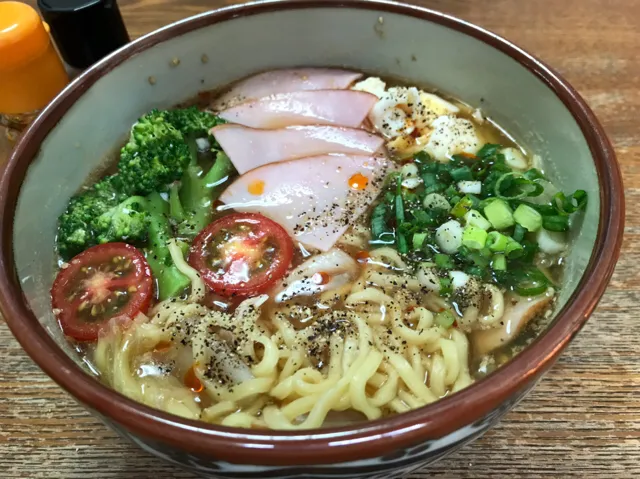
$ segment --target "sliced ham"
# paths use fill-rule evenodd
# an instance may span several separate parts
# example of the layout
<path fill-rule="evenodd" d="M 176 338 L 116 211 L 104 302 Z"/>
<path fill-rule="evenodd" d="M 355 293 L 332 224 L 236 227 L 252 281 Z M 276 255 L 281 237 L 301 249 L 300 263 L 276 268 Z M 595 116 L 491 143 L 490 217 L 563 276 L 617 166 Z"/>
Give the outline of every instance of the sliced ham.
<path fill-rule="evenodd" d="M 219 116 L 229 122 L 255 128 L 280 128 L 292 125 L 330 125 L 350 127 L 359 127 L 377 101 L 377 96 L 365 92 L 348 90 L 318 90 L 316 91 L 302 91 L 278 94 L 256 100 L 251 100 L 240 104 L 223 111 Z"/>
<path fill-rule="evenodd" d="M 294 126 L 280 129 L 270 130 L 255 129 L 237 125 L 224 124 L 213 128 L 211 132 L 240 174 L 264 165 L 277 162 L 333 153 L 340 154 L 372 155 L 380 150 L 383 144 L 383 139 L 364 130 L 331 126 Z"/>
<path fill-rule="evenodd" d="M 212 105 L 213 110 L 222 110 L 243 101 L 262 98 L 274 94 L 310 90 L 346 89 L 363 75 L 362 74 L 346 70 L 322 68 L 301 68 L 299 69 L 286 69 L 269 71 L 252 76 L 238 82 L 226 93 L 217 98 Z"/>
<path fill-rule="evenodd" d="M 218 209 L 233 209 L 240 212 L 258 212 L 281 224 L 293 238 L 305 245 L 327 252 L 340 237 L 358 218 L 379 194 L 385 177 L 394 167 L 391 161 L 381 158 L 351 155 L 327 155 L 269 164 L 245 173 L 227 188 L 219 199 L 225 204 Z"/>

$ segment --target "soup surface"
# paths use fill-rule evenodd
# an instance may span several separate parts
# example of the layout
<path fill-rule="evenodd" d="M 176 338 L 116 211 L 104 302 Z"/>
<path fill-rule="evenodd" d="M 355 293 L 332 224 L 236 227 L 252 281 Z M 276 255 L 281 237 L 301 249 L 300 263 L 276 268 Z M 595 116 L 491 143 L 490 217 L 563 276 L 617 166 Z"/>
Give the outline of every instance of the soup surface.
<path fill-rule="evenodd" d="M 275 429 L 317 428 L 405 412 L 451 395 L 510 359 L 551 316 L 557 291 L 562 287 L 562 267 L 573 216 L 587 204 L 584 190 L 565 195 L 546 178 L 539 158 L 518 145 L 479 110 L 412 86 L 398 86 L 351 71 L 311 68 L 265 72 L 240 81 L 224 92 L 203 95 L 196 106 L 149 112 L 137 121 L 111 172 L 73 196 L 60 220 L 56 247 L 61 258 L 59 273 L 52 286 L 52 307 L 62 329 L 107 385 L 142 403 L 181 416 L 229 426 Z"/>

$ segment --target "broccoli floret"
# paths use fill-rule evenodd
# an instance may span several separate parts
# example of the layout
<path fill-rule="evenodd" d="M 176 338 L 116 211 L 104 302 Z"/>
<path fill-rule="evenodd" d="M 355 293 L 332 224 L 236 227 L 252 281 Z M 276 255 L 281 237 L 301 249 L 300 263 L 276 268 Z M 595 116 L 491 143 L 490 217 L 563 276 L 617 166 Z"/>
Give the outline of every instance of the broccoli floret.
<path fill-rule="evenodd" d="M 57 239 L 58 250 L 61 257 L 66 261 L 94 244 L 93 241 L 92 232 L 88 223 L 84 220 L 84 216 L 81 210 L 83 206 L 76 204 L 70 204 L 67 210 L 59 219 L 59 225 Z"/>
<path fill-rule="evenodd" d="M 117 176 L 109 176 L 75 197 L 70 201 L 66 211 L 60 216 L 57 241 L 59 253 L 63 259 L 67 260 L 92 246 L 103 243 L 121 241 L 137 244 L 146 241 L 148 225 L 148 215 L 145 209 L 145 200 L 141 197 L 127 197 L 117 190 L 118 180 Z"/>
<path fill-rule="evenodd" d="M 123 191 L 129 195 L 147 195 L 156 191 L 162 191 L 170 183 L 180 178 L 185 167 L 189 164 L 191 157 L 191 152 L 182 135 L 172 124 L 167 121 L 167 112 L 154 110 L 139 119 L 137 123 L 132 127 L 129 141 L 122 149 L 118 167 L 121 186 Z"/>
<path fill-rule="evenodd" d="M 145 252 L 157 282 L 160 299 L 178 296 L 189 286 L 190 280 L 178 270 L 172 262 L 167 243 L 173 235 L 170 214 L 180 231 L 187 231 L 182 236 L 191 238 L 209 223 L 211 216 L 211 204 L 221 192 L 217 186 L 229 175 L 233 168 L 227 156 L 220 152 L 214 164 L 206 174 L 198 164 L 196 139 L 208 137 L 211 144 L 219 148 L 209 133 L 211 127 L 224 122 L 219 117 L 193 108 L 162 111 L 154 110 L 141 117 L 132 128 L 129 140 L 122 150 L 117 174 L 107 177 L 73 198 L 59 220 L 58 247 L 60 255 L 66 260 L 94 245 L 107 242 L 122 241 L 138 245 L 146 244 Z M 169 203 L 160 195 L 169 188 Z"/>
<path fill-rule="evenodd" d="M 139 196 L 133 196 L 120 203 L 95 219 L 92 225 L 96 235 L 96 239 L 99 244 L 111 242 L 124 241 L 134 244 L 144 242 L 147 236 L 149 216 L 146 210 L 146 203 L 144 198 Z"/>
<path fill-rule="evenodd" d="M 121 150 L 121 157 L 118 167 L 122 190 L 129 195 L 147 195 L 153 192 L 164 191 L 167 185 L 179 179 L 186 168 L 196 157 L 195 138 L 207 137 L 212 127 L 224 121 L 211 113 L 199 111 L 195 106 L 190 108 L 171 110 L 153 110 L 140 118 L 132 128 L 129 141 Z"/>
<path fill-rule="evenodd" d="M 210 223 L 213 215 L 213 204 L 223 190 L 223 185 L 228 177 L 232 174 L 234 168 L 228 156 L 222 152 L 218 152 L 213 166 L 205 173 L 202 167 L 195 163 L 189 164 L 181 180 L 182 186 L 179 192 L 179 197 L 176 189 L 170 190 L 170 200 L 172 217 L 178 223 L 176 229 L 179 236 L 190 240 Z"/>
<path fill-rule="evenodd" d="M 172 236 L 171 227 L 169 220 L 169 206 L 159 193 L 153 193 L 147 197 L 147 210 L 149 214 L 149 237 L 145 255 L 157 282 L 158 296 L 160 300 L 178 296 L 191 284 L 189 278 L 182 274 L 173 263 L 168 247 L 168 243 Z"/>
<path fill-rule="evenodd" d="M 96 219 L 118 205 L 127 196 L 120 193 L 117 188 L 118 180 L 116 176 L 108 176 L 102 180 L 71 199 L 66 210 L 60 217 L 57 241 L 59 253 L 63 259 L 67 260 L 88 248 L 97 244 L 97 235 L 94 223 Z"/>
<path fill-rule="evenodd" d="M 189 108 L 172 110 L 167 112 L 166 119 L 183 134 L 192 153 L 189 164 L 185 169 L 179 184 L 174 183 L 170 188 L 170 214 L 177 226 L 177 232 L 180 237 L 191 239 L 198 233 L 212 220 L 212 205 L 222 191 L 219 185 L 235 170 L 227 155 L 223 153 L 213 137 L 208 132 L 215 126 L 226 122 L 213 114 L 201 111 L 194 107 Z M 195 146 L 195 139 L 208 137 L 212 150 L 216 155 L 215 161 L 207 173 L 198 162 Z"/>
<path fill-rule="evenodd" d="M 219 124 L 226 123 L 223 119 L 211 113 L 205 111 L 201 111 L 196 107 L 190 107 L 190 108 L 170 110 L 166 111 L 166 120 L 179 131 L 183 134 L 186 139 L 190 139 L 203 138 L 209 136 L 210 129 Z"/>

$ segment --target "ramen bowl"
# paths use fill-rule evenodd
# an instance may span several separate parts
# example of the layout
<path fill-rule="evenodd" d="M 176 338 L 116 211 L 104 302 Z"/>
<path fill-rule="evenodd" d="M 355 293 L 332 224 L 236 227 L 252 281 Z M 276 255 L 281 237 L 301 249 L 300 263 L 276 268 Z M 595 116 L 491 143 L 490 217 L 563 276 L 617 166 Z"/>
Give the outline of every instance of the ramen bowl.
<path fill-rule="evenodd" d="M 288 2 L 267 1 L 213 11 L 177 22 L 136 40 L 84 72 L 45 109 L 18 143 L 0 180 L 0 305 L 10 328 L 29 355 L 52 378 L 106 424 L 150 453 L 207 477 L 384 477 L 407 474 L 452 452 L 486 432 L 532 388 L 586 322 L 606 288 L 618 257 L 622 235 L 624 207 L 620 174 L 612 147 L 596 118 L 577 92 L 545 64 L 502 38 L 466 22 L 430 10 L 389 2 L 295 0 Z M 57 219 L 67 202 L 127 134 L 130 124 L 152 108 L 165 108 L 255 72 L 302 65 L 346 67 L 417 84 L 428 84 L 481 109 L 544 159 L 549 177 L 564 190 L 585 189 L 590 199 L 566 265 L 565 283 L 558 298 L 557 315 L 542 335 L 507 364 L 467 388 L 433 404 L 405 413 L 355 425 L 289 432 L 236 429 L 187 420 L 139 404 L 102 385 L 63 336 L 50 309 L 49 289 L 56 267 L 54 248 Z"/>

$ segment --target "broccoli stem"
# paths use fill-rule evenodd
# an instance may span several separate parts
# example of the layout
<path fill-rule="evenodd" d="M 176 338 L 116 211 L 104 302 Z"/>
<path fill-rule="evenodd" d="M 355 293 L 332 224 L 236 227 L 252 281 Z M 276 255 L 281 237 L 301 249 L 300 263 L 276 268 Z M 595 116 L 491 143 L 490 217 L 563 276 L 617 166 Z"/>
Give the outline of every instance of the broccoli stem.
<path fill-rule="evenodd" d="M 179 227 L 180 234 L 191 239 L 210 223 L 213 215 L 212 205 L 223 190 L 222 186 L 234 168 L 228 156 L 224 152 L 219 152 L 213 165 L 205 175 L 201 167 L 192 163 L 186 170 L 182 180 L 182 187 L 180 191 L 183 208 L 187 214 L 187 218 Z"/>
<path fill-rule="evenodd" d="M 185 217 L 185 213 L 183 207 L 181 203 L 179 194 L 180 186 L 178 183 L 173 183 L 170 188 L 169 197 L 170 217 L 177 223 L 184 221 Z"/>
<path fill-rule="evenodd" d="M 146 257 L 156 279 L 159 300 L 179 296 L 190 284 L 190 280 L 177 269 L 172 261 L 168 246 L 168 242 L 172 237 L 170 224 L 168 220 L 169 206 L 159 193 L 152 193 L 147 198 L 147 206 L 149 214 L 149 240 L 146 252 Z"/>

